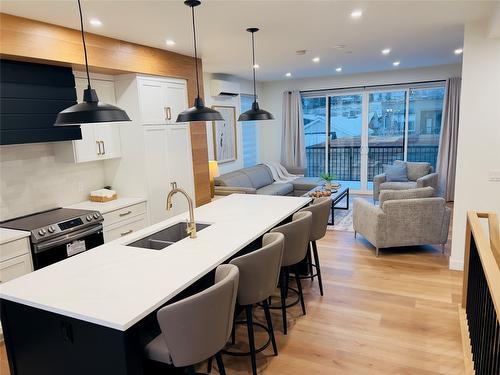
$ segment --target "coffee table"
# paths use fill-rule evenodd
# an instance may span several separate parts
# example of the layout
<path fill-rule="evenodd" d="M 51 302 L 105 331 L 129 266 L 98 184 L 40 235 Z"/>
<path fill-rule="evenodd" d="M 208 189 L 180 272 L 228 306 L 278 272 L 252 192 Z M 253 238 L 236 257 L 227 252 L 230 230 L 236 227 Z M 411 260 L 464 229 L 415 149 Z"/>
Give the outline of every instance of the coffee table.
<path fill-rule="evenodd" d="M 334 225 L 334 209 L 345 210 L 349 210 L 349 187 L 344 188 L 340 187 L 340 188 L 332 190 L 332 194 L 330 196 L 331 202 L 332 200 L 331 207 L 331 219 L 328 223 L 328 225 Z M 317 191 L 323 191 L 325 190 L 323 186 L 318 186 L 304 194 L 303 196 L 308 197 L 310 193 Z M 346 199 L 346 206 L 337 206 L 345 197 Z"/>

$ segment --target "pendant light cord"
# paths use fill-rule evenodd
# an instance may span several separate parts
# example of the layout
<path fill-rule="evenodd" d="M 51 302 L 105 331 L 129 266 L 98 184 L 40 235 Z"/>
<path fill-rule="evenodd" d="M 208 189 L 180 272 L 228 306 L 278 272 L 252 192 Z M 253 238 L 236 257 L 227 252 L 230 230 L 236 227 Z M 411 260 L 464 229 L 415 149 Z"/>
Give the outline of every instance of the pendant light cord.
<path fill-rule="evenodd" d="M 195 19 L 194 6 L 191 6 L 192 14 L 192 19 L 193 35 L 194 43 L 195 61 L 196 77 L 197 91 L 197 95 L 198 99 L 200 97 L 199 80 L 198 66 L 197 49 L 197 41 L 196 34 Z"/>
<path fill-rule="evenodd" d="M 77 0 L 78 2 L 80 20 L 81 32 L 83 45 L 84 51 L 85 62 L 86 72 L 88 82 L 88 86 L 89 90 L 91 88 L 89 70 L 88 66 L 87 53 L 85 38 L 83 20 L 81 5 L 80 0 Z"/>
<path fill-rule="evenodd" d="M 257 100 L 256 91 L 256 77 L 255 58 L 255 47 L 254 36 L 254 32 L 251 33 L 252 37 L 252 59 L 253 77 L 253 84 L 254 98 L 254 102 L 258 101 Z"/>

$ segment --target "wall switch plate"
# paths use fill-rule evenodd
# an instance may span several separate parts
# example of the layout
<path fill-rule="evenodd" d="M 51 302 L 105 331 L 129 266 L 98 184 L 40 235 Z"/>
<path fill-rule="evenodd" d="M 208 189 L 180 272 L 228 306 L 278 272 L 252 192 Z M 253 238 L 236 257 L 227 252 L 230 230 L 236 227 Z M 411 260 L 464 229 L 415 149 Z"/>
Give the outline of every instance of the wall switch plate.
<path fill-rule="evenodd" d="M 500 170 L 490 170 L 489 173 L 488 180 L 492 182 L 500 182 Z"/>

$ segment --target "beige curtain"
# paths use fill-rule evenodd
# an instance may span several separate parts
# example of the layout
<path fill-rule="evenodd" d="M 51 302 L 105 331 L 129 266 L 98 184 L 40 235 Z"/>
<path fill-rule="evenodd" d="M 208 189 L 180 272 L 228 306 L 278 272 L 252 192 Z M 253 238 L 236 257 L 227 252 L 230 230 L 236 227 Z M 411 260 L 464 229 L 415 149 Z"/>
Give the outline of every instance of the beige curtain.
<path fill-rule="evenodd" d="M 447 79 L 444 102 L 443 118 L 437 165 L 437 171 L 439 174 L 439 193 L 448 201 L 454 201 L 454 196 L 456 169 L 457 147 L 458 142 L 459 120 L 460 103 L 461 81 L 461 77 L 456 77 Z"/>
<path fill-rule="evenodd" d="M 283 93 L 283 122 L 282 131 L 281 154 L 281 162 L 286 167 L 299 167 L 303 168 L 307 165 L 306 161 L 305 142 L 304 132 L 303 113 L 300 91 L 288 91 Z"/>

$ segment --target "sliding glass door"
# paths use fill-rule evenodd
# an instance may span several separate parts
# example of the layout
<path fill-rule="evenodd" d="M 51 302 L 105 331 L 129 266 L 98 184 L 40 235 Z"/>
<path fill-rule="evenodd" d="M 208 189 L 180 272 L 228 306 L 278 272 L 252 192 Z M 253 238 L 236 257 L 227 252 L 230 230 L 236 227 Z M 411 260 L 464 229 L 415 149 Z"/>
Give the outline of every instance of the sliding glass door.
<path fill-rule="evenodd" d="M 392 164 L 394 160 L 404 160 L 404 142 L 406 107 L 406 91 L 381 91 L 369 93 L 368 114 L 368 169 L 367 178 L 370 183 L 374 176 L 383 172 L 383 164 Z M 371 185 L 367 187 L 371 189 Z"/>
<path fill-rule="evenodd" d="M 324 93 L 304 94 L 302 98 L 307 162 L 307 175 L 317 177 L 325 171 L 335 175 L 337 180 L 354 190 L 366 192 L 372 189 L 373 176 L 383 172 L 384 164 L 392 164 L 394 160 L 421 161 L 429 162 L 435 167 L 437 158 L 441 126 L 444 92 L 444 85 L 440 83 L 431 85 L 397 86 L 388 89 L 366 88 L 359 91 L 333 90 Z"/>
<path fill-rule="evenodd" d="M 361 150 L 362 128 L 362 95 L 358 94 L 351 95 L 338 95 L 330 97 L 330 117 L 329 128 L 328 169 L 329 173 L 334 174 L 337 180 L 349 182 L 350 187 L 357 190 L 361 189 Z"/>

